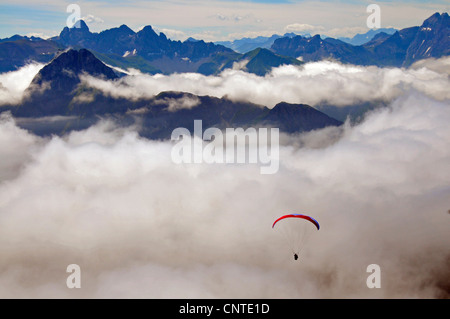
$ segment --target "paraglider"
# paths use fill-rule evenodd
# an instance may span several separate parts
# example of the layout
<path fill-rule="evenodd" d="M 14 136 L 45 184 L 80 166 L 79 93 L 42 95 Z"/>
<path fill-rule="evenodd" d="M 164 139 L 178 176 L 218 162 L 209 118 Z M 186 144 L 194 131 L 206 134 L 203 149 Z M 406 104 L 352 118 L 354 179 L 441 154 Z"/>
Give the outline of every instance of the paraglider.
<path fill-rule="evenodd" d="M 294 256 L 294 260 L 298 260 L 300 252 L 309 237 L 311 233 L 320 229 L 320 226 L 317 220 L 307 215 L 299 214 L 288 214 L 280 217 L 273 222 L 272 228 L 282 233 L 285 239 L 292 250 Z"/>

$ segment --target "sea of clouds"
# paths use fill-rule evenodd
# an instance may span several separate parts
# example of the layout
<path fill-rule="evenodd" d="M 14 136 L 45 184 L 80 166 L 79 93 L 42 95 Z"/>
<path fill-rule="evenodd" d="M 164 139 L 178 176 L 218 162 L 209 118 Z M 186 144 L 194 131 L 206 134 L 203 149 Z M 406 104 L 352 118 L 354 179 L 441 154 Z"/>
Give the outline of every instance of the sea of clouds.
<path fill-rule="evenodd" d="M 51 297 L 66 298 L 89 297 L 198 298 L 425 298 L 450 297 L 450 145 L 449 59 L 425 61 L 409 69 L 346 66 L 331 62 L 310 63 L 300 68 L 279 67 L 263 78 L 233 69 L 211 77 L 191 74 L 128 76 L 112 83 L 86 76 L 83 81 L 112 95 L 133 98 L 154 95 L 165 89 L 251 100 L 268 106 L 283 101 L 313 104 L 326 100 L 341 105 L 369 99 L 388 101 L 388 106 L 372 111 L 359 123 L 294 135 L 280 135 L 280 170 L 274 175 L 261 175 L 258 164 L 175 164 L 171 159 L 172 142 L 142 139 L 133 127 L 123 129 L 107 119 L 87 129 L 60 136 L 39 137 L 19 127 L 9 113 L 1 113 L 0 121 L 0 297 Z M 321 229 L 313 234 L 297 262 L 271 225 L 275 219 L 287 213 L 306 213 L 319 221 Z M 68 264 L 79 264 L 82 274 L 81 289 L 67 289 Z M 369 264 L 378 264 L 381 270 L 381 288 L 369 289 L 366 284 Z M 2 97 L 12 94 L 20 101 L 20 89 L 10 85 L 12 77 L 10 73 L 0 75 Z M 16 71 L 34 75 L 40 67 L 29 67 Z"/>
<path fill-rule="evenodd" d="M 199 95 L 207 95 L 219 97 L 227 97 L 234 100 L 244 100 L 263 105 L 270 108 L 282 101 L 290 103 L 302 103 L 314 106 L 323 103 L 339 106 L 345 106 L 365 102 L 383 101 L 388 102 L 411 90 L 415 90 L 441 101 L 450 99 L 450 93 L 448 88 L 450 69 L 450 56 L 439 59 L 430 59 L 415 64 L 409 68 L 381 68 L 374 66 L 361 66 L 347 65 L 332 61 L 324 61 L 307 63 L 302 66 L 284 65 L 274 69 L 265 76 L 259 76 L 246 72 L 244 67 L 228 69 L 215 76 L 207 76 L 196 73 L 177 73 L 169 75 L 149 75 L 133 70 L 126 76 L 117 81 L 107 81 L 89 76 L 82 76 L 83 83 L 113 97 L 122 97 L 135 100 L 141 98 L 149 98 L 163 91 L 181 91 Z"/>

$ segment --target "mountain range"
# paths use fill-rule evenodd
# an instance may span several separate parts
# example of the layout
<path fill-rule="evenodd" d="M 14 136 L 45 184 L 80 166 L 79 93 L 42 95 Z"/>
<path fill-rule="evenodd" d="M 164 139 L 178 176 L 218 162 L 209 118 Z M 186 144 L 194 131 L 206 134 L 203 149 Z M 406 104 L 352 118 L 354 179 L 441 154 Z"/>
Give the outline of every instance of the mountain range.
<path fill-rule="evenodd" d="M 237 39 L 232 41 L 218 41 L 214 44 L 222 45 L 231 49 L 239 53 L 246 53 L 255 49 L 260 48 L 270 49 L 273 44 L 275 40 L 284 37 L 293 37 L 298 34 L 292 33 L 286 33 L 283 35 L 274 34 L 268 37 L 264 36 L 258 36 L 253 38 L 245 37 L 241 39 Z M 305 36 L 311 36 L 308 34 L 301 34 Z"/>
<path fill-rule="evenodd" d="M 288 37 L 291 38 L 300 35 L 307 38 L 311 37 L 310 33 L 304 32 L 298 34 L 290 32 L 291 33 L 285 33 L 284 35 L 274 34 L 270 36 L 258 36 L 253 38 L 245 37 L 241 39 L 237 39 L 232 41 L 218 41 L 213 43 L 219 44 L 229 48 L 239 53 L 245 53 L 253 50 L 257 48 L 263 48 L 270 49 L 275 41 L 280 38 Z M 383 32 L 391 35 L 397 30 L 393 28 L 381 28 L 377 29 L 371 29 L 365 33 L 357 34 L 351 38 L 347 37 L 340 37 L 337 39 L 352 45 L 362 45 L 370 41 L 373 37 L 379 33 Z M 328 38 L 324 35 L 320 35 L 321 38 Z M 190 38 L 191 41 L 196 39 Z"/>
<path fill-rule="evenodd" d="M 153 139 L 168 139 L 175 128 L 182 127 L 193 129 L 194 120 L 201 119 L 204 127 L 216 127 L 222 129 L 229 127 L 278 127 L 282 131 L 290 133 L 308 131 L 332 125 L 337 126 L 343 124 L 308 105 L 300 104 L 290 104 L 282 102 L 272 108 L 244 101 L 234 101 L 224 97 L 199 96 L 183 92 L 162 92 L 154 97 L 135 100 L 111 97 L 98 90 L 83 84 L 80 79 L 80 74 L 86 74 L 112 81 L 118 78 L 117 74 L 86 49 L 70 49 L 59 54 L 36 75 L 25 93 L 26 98 L 19 106 L 13 105 L 2 108 L 10 111 L 17 119 L 19 125 L 41 135 L 62 134 L 68 131 L 86 128 L 103 118 L 113 118 L 118 123 L 125 125 L 140 123 L 139 132 L 142 136 Z"/>
<path fill-rule="evenodd" d="M 362 45 L 368 42 L 374 38 L 377 34 L 382 33 L 382 32 L 387 34 L 390 35 L 394 34 L 398 30 L 394 28 L 380 28 L 376 29 L 371 29 L 368 31 L 364 33 L 359 33 L 352 37 L 353 38 L 345 37 L 339 37 L 338 40 L 340 40 L 349 44 L 357 46 Z"/>
<path fill-rule="evenodd" d="M 0 72 L 15 70 L 31 61 L 48 62 L 60 51 L 69 48 L 79 49 L 86 48 L 106 64 L 124 69 L 133 68 L 152 74 L 161 73 L 165 74 L 185 72 L 195 72 L 207 75 L 217 74 L 236 65 L 245 65 L 244 71 L 261 75 L 266 74 L 271 68 L 285 64 L 300 64 L 304 62 L 333 59 L 347 64 L 406 67 L 421 59 L 433 57 L 438 58 L 450 54 L 450 19 L 447 13 L 436 13 L 424 21 L 422 25 L 398 30 L 393 33 L 394 29 L 372 30 L 364 35 L 358 35 L 351 39 L 324 38 L 319 35 L 309 36 L 286 34 L 284 36 L 260 37 L 252 39 L 243 39 L 221 44 L 192 39 L 181 42 L 168 39 L 162 32 L 158 34 L 149 25 L 136 32 L 124 25 L 97 33 L 91 31 L 84 21 L 80 19 L 78 27 L 64 28 L 58 36 L 46 40 L 32 37 L 16 36 L 0 40 Z"/>
<path fill-rule="evenodd" d="M 286 37 L 277 39 L 270 49 L 275 53 L 298 58 L 305 62 L 314 61 L 319 61 L 325 59 L 334 59 L 345 63 L 349 63 L 359 65 L 374 65 L 383 67 L 387 66 L 402 67 L 407 67 L 419 60 L 427 58 L 437 58 L 450 55 L 450 19 L 447 13 L 440 14 L 436 13 L 427 19 L 419 26 L 402 29 L 391 35 L 384 32 L 378 33 L 368 42 L 362 45 L 355 46 L 337 39 L 329 38 L 323 39 L 318 35 L 311 38 L 299 36 L 291 38 Z"/>
<path fill-rule="evenodd" d="M 199 96 L 184 92 L 163 92 L 153 97 L 134 100 L 108 95 L 81 82 L 80 75 L 85 74 L 111 81 L 118 81 L 121 76 L 113 67 L 126 69 L 131 67 L 150 73 L 196 72 L 204 74 L 215 74 L 229 68 L 237 68 L 263 76 L 274 67 L 289 64 L 299 65 L 305 62 L 333 59 L 350 64 L 406 67 L 423 58 L 446 56 L 450 54 L 450 26 L 448 13 L 435 13 L 419 26 L 402 29 L 390 34 L 381 31 L 363 45 L 352 45 L 337 39 L 314 36 L 286 36 L 275 39 L 270 48 L 257 48 L 245 53 L 239 53 L 225 46 L 193 39 L 189 39 L 183 42 L 170 40 L 162 33 L 157 34 L 150 25 L 136 33 L 125 25 L 93 34 L 81 19 L 78 27 L 64 28 L 59 36 L 46 40 L 34 37 L 15 36 L 0 40 L 0 71 L 15 70 L 32 60 L 47 63 L 34 78 L 25 92 L 23 101 L 18 105 L 3 105 L 1 111 L 10 111 L 17 119 L 18 124 L 40 135 L 57 134 L 88 127 L 102 118 L 111 118 L 123 125 L 138 124 L 140 135 L 154 139 L 166 139 L 177 126 L 193 129 L 194 120 L 201 119 L 204 127 L 217 127 L 223 129 L 227 127 L 272 126 L 288 133 L 304 132 L 329 126 L 340 126 L 342 122 L 308 105 L 280 102 L 272 108 L 244 101 L 236 101 L 223 97 Z"/>

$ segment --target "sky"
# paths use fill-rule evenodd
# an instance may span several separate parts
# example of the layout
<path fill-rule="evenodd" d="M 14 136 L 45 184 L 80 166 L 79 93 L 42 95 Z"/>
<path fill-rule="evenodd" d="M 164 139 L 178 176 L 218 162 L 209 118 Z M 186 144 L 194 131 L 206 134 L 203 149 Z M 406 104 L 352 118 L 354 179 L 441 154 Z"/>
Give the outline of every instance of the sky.
<path fill-rule="evenodd" d="M 124 24 L 136 31 L 147 25 L 152 25 L 158 32 L 164 32 L 170 39 L 183 40 L 190 36 L 207 41 L 230 40 L 244 37 L 267 36 L 289 32 L 308 32 L 312 34 L 323 34 L 334 37 L 343 36 L 350 36 L 368 31 L 366 21 L 369 14 L 366 10 L 367 6 L 372 3 L 379 4 L 381 11 L 381 27 L 389 27 L 400 28 L 419 25 L 434 12 L 448 12 L 450 6 L 447 1 L 416 1 L 412 0 L 394 1 L 333 1 L 259 0 L 254 1 L 236 0 L 214 0 L 126 1 L 62 1 L 58 0 L 42 1 L 19 0 L 12 2 L 1 1 L 0 6 L 0 39 L 16 34 L 49 37 L 58 35 L 66 24 L 67 19 L 72 12 L 67 12 L 68 5 L 72 3 L 79 5 L 81 18 L 85 20 L 92 31 L 97 32 Z"/>

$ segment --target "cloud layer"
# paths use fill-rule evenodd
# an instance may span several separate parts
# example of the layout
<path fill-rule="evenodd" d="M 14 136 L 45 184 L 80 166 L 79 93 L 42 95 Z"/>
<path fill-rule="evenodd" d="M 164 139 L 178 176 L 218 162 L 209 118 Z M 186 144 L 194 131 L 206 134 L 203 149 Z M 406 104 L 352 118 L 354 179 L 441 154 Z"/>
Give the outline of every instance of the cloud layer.
<path fill-rule="evenodd" d="M 414 66 L 408 69 L 368 67 L 345 65 L 336 62 L 326 61 L 307 63 L 302 66 L 283 66 L 272 69 L 271 73 L 263 77 L 248 73 L 242 70 L 234 69 L 227 70 L 216 76 L 206 76 L 195 73 L 187 73 L 167 75 L 156 75 L 136 74 L 127 76 L 116 81 L 107 81 L 87 76 L 83 77 L 84 83 L 102 91 L 106 94 L 116 97 L 125 97 L 130 99 L 149 98 L 163 91 L 182 91 L 200 95 L 208 95 L 220 97 L 226 96 L 236 100 L 246 100 L 271 107 L 282 101 L 293 103 L 302 103 L 314 106 L 323 103 L 339 106 L 344 106 L 367 102 L 389 102 L 411 90 L 416 90 L 438 100 L 450 99 L 448 66 L 450 65 L 450 57 L 437 60 L 430 60 Z"/>
<path fill-rule="evenodd" d="M 273 175 L 260 175 L 258 165 L 203 164 L 175 165 L 170 158 L 172 143 L 143 140 L 131 129 L 117 128 L 112 122 L 104 121 L 84 131 L 73 132 L 63 137 L 39 138 L 17 127 L 12 119 L 4 114 L 0 120 L 0 158 L 5 159 L 0 166 L 0 297 L 61 297 L 240 298 L 345 298 L 448 297 L 450 278 L 449 222 L 450 196 L 450 106 L 448 101 L 436 101 L 421 93 L 409 91 L 387 107 L 370 113 L 363 123 L 291 136 L 283 136 L 280 151 L 280 171 Z M 313 235 L 296 263 L 290 251 L 271 228 L 272 222 L 281 215 L 289 212 L 310 213 L 321 223 L 321 229 Z M 66 266 L 74 263 L 80 265 L 82 272 L 82 289 L 66 288 Z M 377 263 L 381 268 L 381 289 L 368 289 L 366 267 Z M 215 78 L 219 91 L 221 78 Z"/>
<path fill-rule="evenodd" d="M 434 99 L 442 101 L 450 99 L 449 87 L 450 57 L 419 61 L 408 69 L 392 68 L 380 68 L 373 66 L 366 67 L 342 64 L 337 62 L 326 61 L 307 63 L 302 66 L 282 66 L 274 69 L 265 76 L 259 76 L 245 72 L 245 63 L 235 65 L 234 69 L 229 69 L 216 76 L 206 76 L 196 73 L 180 73 L 169 75 L 153 75 L 143 74 L 133 68 L 127 71 L 128 75 L 116 81 L 109 81 L 88 76 L 81 76 L 83 83 L 114 97 L 123 97 L 134 100 L 153 97 L 163 91 L 182 91 L 198 95 L 223 96 L 236 100 L 244 100 L 271 107 L 282 101 L 293 103 L 302 103 L 314 106 L 325 104 L 337 106 L 346 106 L 361 103 L 388 103 L 394 99 L 412 90 L 418 91 Z M 0 74 L 0 105 L 8 103 L 20 103 L 28 86 L 33 78 L 43 66 L 43 64 L 30 64 L 16 71 Z M 172 106 L 171 110 L 185 107 L 190 108 L 197 104 L 193 102 Z"/>
<path fill-rule="evenodd" d="M 4 73 L 0 73 L 0 105 L 11 103 L 12 104 L 16 104 L 21 102 L 25 91 L 31 83 L 34 77 L 44 65 L 40 63 L 31 63 L 15 71 L 8 72 Z"/>

